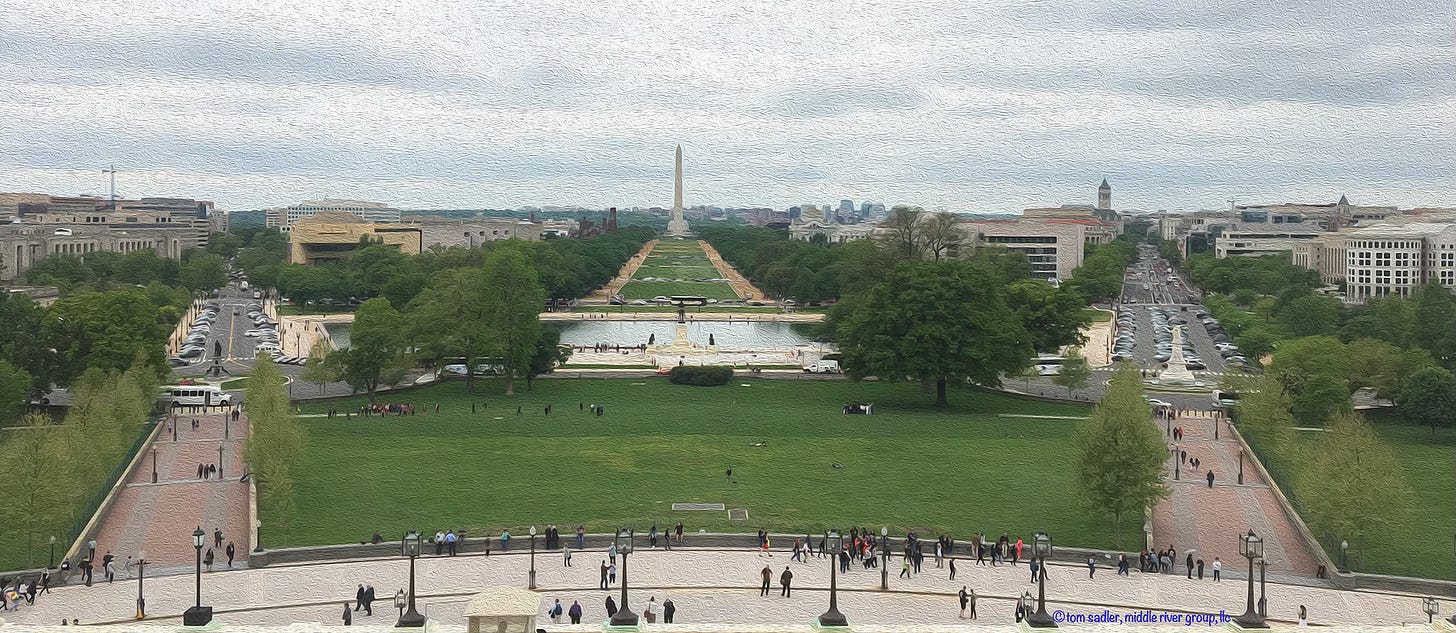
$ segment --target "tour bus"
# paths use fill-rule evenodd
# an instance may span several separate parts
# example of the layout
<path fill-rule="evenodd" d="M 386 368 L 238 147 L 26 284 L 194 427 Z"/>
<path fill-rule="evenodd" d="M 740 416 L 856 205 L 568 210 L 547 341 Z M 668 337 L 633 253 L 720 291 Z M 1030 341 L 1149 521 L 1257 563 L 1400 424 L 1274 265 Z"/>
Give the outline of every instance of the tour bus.
<path fill-rule="evenodd" d="M 163 387 L 160 400 L 172 407 L 185 406 L 229 406 L 233 404 L 233 397 L 215 385 L 195 385 L 179 385 Z"/>
<path fill-rule="evenodd" d="M 1034 361 L 1033 365 L 1039 375 L 1044 376 L 1050 376 L 1059 374 L 1062 366 L 1066 359 L 1060 356 L 1051 354 L 1040 354 Z"/>
<path fill-rule="evenodd" d="M 1239 393 L 1232 391 L 1218 390 L 1214 390 L 1212 396 L 1212 405 L 1216 408 L 1220 409 L 1233 407 L 1238 404 L 1239 398 Z"/>

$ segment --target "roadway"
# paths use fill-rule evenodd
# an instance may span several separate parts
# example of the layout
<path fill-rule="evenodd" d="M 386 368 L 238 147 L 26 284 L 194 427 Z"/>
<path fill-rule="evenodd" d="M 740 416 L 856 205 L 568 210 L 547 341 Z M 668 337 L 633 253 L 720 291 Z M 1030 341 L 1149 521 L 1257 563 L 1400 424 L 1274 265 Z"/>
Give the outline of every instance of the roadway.
<path fill-rule="evenodd" d="M 1184 321 L 1183 335 L 1192 344 L 1197 357 L 1205 363 L 1207 369 L 1194 371 L 1195 375 L 1215 377 L 1223 375 L 1226 367 L 1222 357 L 1214 347 L 1215 343 L 1197 316 L 1206 311 L 1197 300 L 1202 294 L 1175 269 L 1169 275 L 1167 263 L 1159 258 L 1154 248 L 1144 245 L 1139 247 L 1139 257 L 1129 269 L 1125 276 L 1122 300 L 1119 306 L 1120 312 L 1132 314 L 1136 320 L 1135 340 L 1132 361 L 1139 367 L 1152 370 L 1163 366 L 1155 357 L 1157 353 L 1153 315 L 1154 311 L 1161 311 L 1169 317 L 1169 322 L 1180 319 Z"/>

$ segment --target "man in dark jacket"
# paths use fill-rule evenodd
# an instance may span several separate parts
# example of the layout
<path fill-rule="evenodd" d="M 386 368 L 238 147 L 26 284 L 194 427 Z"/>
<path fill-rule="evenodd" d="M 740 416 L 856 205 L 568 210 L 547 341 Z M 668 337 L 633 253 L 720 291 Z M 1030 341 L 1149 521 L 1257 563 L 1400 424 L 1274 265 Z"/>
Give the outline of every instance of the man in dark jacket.
<path fill-rule="evenodd" d="M 673 602 L 670 598 L 665 598 L 663 605 L 664 623 L 669 624 L 673 623 L 675 611 L 675 606 Z"/>
<path fill-rule="evenodd" d="M 605 603 L 605 607 L 607 612 L 608 618 L 614 615 L 617 611 L 617 606 L 613 598 L 609 595 L 606 599 Z"/>
<path fill-rule="evenodd" d="M 365 587 L 363 601 L 366 615 L 372 616 L 372 603 L 375 599 L 375 590 L 371 585 Z"/>
<path fill-rule="evenodd" d="M 572 624 L 579 624 L 582 616 L 582 609 L 578 601 L 574 601 L 568 611 L 568 615 Z"/>

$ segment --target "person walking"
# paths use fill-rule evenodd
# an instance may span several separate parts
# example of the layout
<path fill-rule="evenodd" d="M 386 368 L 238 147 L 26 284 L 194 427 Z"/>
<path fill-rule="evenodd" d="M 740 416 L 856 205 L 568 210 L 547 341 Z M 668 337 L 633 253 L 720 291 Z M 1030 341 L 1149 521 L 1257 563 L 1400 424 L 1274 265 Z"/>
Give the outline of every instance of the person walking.
<path fill-rule="evenodd" d="M 214 539 L 214 548 L 221 548 L 223 545 L 223 533 L 220 529 L 215 527 L 213 535 Z"/>
<path fill-rule="evenodd" d="M 578 601 L 573 601 L 572 605 L 567 612 L 571 625 L 580 624 L 582 613 L 582 608 Z"/>
<path fill-rule="evenodd" d="M 1197 561 L 1197 576 L 1200 581 L 1204 578 L 1204 560 L 1200 558 Z"/>
<path fill-rule="evenodd" d="M 761 571 L 761 578 L 762 582 L 761 586 L 760 597 L 764 597 L 768 595 L 770 589 L 772 574 L 771 568 L 766 564 Z"/>
<path fill-rule="evenodd" d="M 791 583 L 793 576 L 793 574 L 787 565 L 780 577 L 781 588 L 781 597 L 791 597 Z"/>
<path fill-rule="evenodd" d="M 1096 569 L 1096 560 L 1094 556 L 1089 556 L 1087 561 L 1087 565 L 1089 570 L 1089 580 L 1094 578 Z"/>
<path fill-rule="evenodd" d="M 1129 569 L 1129 563 L 1125 554 L 1120 554 L 1117 575 L 1130 576 Z"/>
<path fill-rule="evenodd" d="M 563 557 L 563 562 L 565 567 L 571 567 L 571 559 L 572 555 L 570 547 L 562 547 Z"/>
<path fill-rule="evenodd" d="M 114 556 L 108 551 L 103 557 L 103 571 L 108 583 L 114 582 L 115 573 L 114 562 Z"/>
<path fill-rule="evenodd" d="M 964 586 L 958 591 L 958 596 L 960 607 L 959 619 L 966 619 L 966 613 L 969 602 L 969 595 L 965 586 Z"/>
<path fill-rule="evenodd" d="M 364 605 L 366 616 L 372 616 L 372 603 L 376 598 L 375 589 L 370 585 L 366 585 L 364 593 Z"/>
<path fill-rule="evenodd" d="M 956 575 L 956 566 L 954 557 L 950 557 L 948 561 L 949 573 L 949 580 L 954 580 Z"/>
<path fill-rule="evenodd" d="M 1039 569 L 1039 563 L 1038 559 L 1032 558 L 1029 564 L 1031 577 L 1030 577 L 1033 584 L 1037 581 L 1037 573 Z"/>
<path fill-rule="evenodd" d="M 1215 473 L 1211 470 L 1207 472 L 1206 479 L 1208 484 L 1208 488 L 1213 488 L 1215 477 Z"/>
<path fill-rule="evenodd" d="M 226 548 L 225 552 L 227 559 L 227 564 L 229 568 L 232 568 L 236 550 L 233 542 L 228 542 Z"/>
<path fill-rule="evenodd" d="M 433 540 L 434 546 L 434 553 L 436 556 L 440 556 L 446 540 L 443 531 L 437 531 L 437 532 Z"/>
<path fill-rule="evenodd" d="M 343 604 L 343 613 L 342 618 L 344 626 L 350 626 L 352 623 L 352 612 L 347 601 Z"/>
<path fill-rule="evenodd" d="M 600 589 L 605 590 L 609 588 L 608 581 L 608 569 L 606 560 L 602 560 L 600 568 Z"/>
<path fill-rule="evenodd" d="M 1212 566 L 1212 576 L 1214 581 L 1219 581 L 1222 579 L 1220 577 L 1222 565 L 1220 559 L 1216 556 Z"/>
<path fill-rule="evenodd" d="M 48 569 L 42 571 L 42 574 L 40 578 L 40 593 L 50 593 L 49 585 L 50 583 L 50 574 Z"/>
<path fill-rule="evenodd" d="M 356 589 L 356 599 L 353 611 L 358 612 L 363 608 L 365 596 L 365 590 L 364 586 L 361 582 Z"/>
<path fill-rule="evenodd" d="M 458 537 L 455 532 L 452 530 L 445 535 L 445 540 L 448 556 L 452 557 L 457 555 Z"/>
<path fill-rule="evenodd" d="M 644 609 L 644 615 L 647 623 L 652 624 L 656 622 L 656 612 L 657 604 L 654 596 L 650 596 L 649 600 Z"/>
<path fill-rule="evenodd" d="M 910 564 L 909 557 L 902 557 L 902 569 L 898 577 L 901 578 L 910 578 Z"/>
<path fill-rule="evenodd" d="M 801 555 L 801 541 L 797 538 L 795 538 L 792 548 L 791 562 L 797 561 L 798 562 L 803 562 Z"/>
<path fill-rule="evenodd" d="M 666 624 L 672 624 L 674 621 L 675 610 L 675 605 L 670 597 L 665 597 L 662 607 L 663 609 L 663 622 Z"/>
<path fill-rule="evenodd" d="M 1307 621 L 1308 619 L 1306 605 L 1299 605 L 1297 628 L 1307 628 Z"/>
<path fill-rule="evenodd" d="M 212 568 L 215 558 L 214 550 L 210 547 L 204 555 L 203 564 L 208 572 L 212 571 Z"/>
<path fill-rule="evenodd" d="M 559 624 L 564 610 L 559 599 L 555 599 L 554 603 L 547 612 L 553 624 Z"/>
<path fill-rule="evenodd" d="M 1186 554 L 1186 562 L 1185 560 L 1187 571 L 1187 579 L 1192 579 L 1194 570 L 1194 560 L 1192 555 L 1191 550 Z"/>
<path fill-rule="evenodd" d="M 618 608 L 612 596 L 608 595 L 605 601 L 605 607 L 608 617 L 609 618 L 617 612 Z"/>
<path fill-rule="evenodd" d="M 584 544 L 585 530 L 583 524 L 579 524 L 576 529 L 577 549 L 584 549 Z"/>
<path fill-rule="evenodd" d="M 608 585 L 610 586 L 615 585 L 617 573 L 617 569 L 614 563 L 608 566 Z"/>

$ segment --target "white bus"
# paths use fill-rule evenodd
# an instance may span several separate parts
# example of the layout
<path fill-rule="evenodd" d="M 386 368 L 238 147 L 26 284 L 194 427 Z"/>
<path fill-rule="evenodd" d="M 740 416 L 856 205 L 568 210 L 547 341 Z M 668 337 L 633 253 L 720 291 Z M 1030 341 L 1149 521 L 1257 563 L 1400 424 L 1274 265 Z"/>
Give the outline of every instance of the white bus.
<path fill-rule="evenodd" d="M 183 406 L 229 406 L 233 404 L 233 397 L 215 385 L 177 385 L 163 388 L 160 400 L 172 407 Z"/>
<path fill-rule="evenodd" d="M 1233 391 L 1215 390 L 1212 395 L 1212 406 L 1218 409 L 1224 409 L 1233 407 L 1237 405 L 1239 401 L 1239 394 Z"/>
<path fill-rule="evenodd" d="M 1052 354 L 1042 354 L 1033 360 L 1033 366 L 1039 376 L 1050 376 L 1059 374 L 1062 366 L 1066 359 L 1064 357 Z"/>

